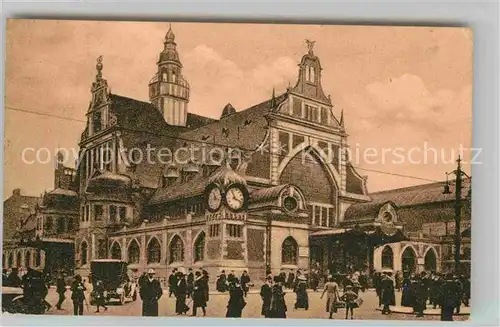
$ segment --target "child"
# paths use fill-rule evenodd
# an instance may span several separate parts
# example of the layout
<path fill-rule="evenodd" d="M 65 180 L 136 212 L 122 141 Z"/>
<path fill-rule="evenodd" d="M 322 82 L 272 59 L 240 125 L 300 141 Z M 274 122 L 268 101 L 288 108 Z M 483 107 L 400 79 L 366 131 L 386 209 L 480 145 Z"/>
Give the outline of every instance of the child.
<path fill-rule="evenodd" d="M 95 289 L 96 302 L 97 308 L 96 313 L 100 313 L 99 308 L 102 307 L 103 307 L 106 312 L 107 310 L 107 308 L 105 304 L 106 300 L 104 294 L 105 290 L 102 281 L 98 280 L 96 283 L 96 291 Z"/>
<path fill-rule="evenodd" d="M 345 308 L 346 306 L 346 314 L 345 319 L 348 319 L 348 314 L 350 310 L 351 313 L 351 319 L 353 319 L 353 310 L 358 306 L 357 302 L 358 298 L 358 295 L 352 290 L 352 286 L 351 285 L 347 285 L 341 299 L 346 303 Z"/>

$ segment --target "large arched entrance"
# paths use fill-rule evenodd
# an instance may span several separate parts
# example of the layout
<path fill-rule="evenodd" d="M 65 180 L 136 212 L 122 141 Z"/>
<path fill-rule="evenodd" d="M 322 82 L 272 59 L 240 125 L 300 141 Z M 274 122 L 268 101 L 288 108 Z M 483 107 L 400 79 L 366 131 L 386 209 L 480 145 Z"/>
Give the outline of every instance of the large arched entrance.
<path fill-rule="evenodd" d="M 416 254 L 413 248 L 414 247 L 408 246 L 404 251 L 402 254 L 402 267 L 403 273 L 408 274 L 410 274 L 416 272 Z"/>
<path fill-rule="evenodd" d="M 425 256 L 424 262 L 424 266 L 426 271 L 436 271 L 437 265 L 437 261 L 436 254 L 433 248 L 430 248 L 427 252 Z"/>

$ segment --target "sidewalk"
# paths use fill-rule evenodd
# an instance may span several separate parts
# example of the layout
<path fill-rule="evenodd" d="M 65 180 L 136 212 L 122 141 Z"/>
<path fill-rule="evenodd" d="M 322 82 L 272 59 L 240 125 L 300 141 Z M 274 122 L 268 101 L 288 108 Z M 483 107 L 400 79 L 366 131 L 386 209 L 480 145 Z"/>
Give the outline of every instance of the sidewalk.
<path fill-rule="evenodd" d="M 390 306 L 390 310 L 394 313 L 413 314 L 413 308 L 409 307 L 397 306 Z M 426 310 L 424 310 L 424 315 L 440 315 L 442 311 L 438 308 L 433 310 L 433 307 L 428 305 Z M 460 313 L 458 314 L 455 313 L 454 316 L 459 315 L 461 316 L 470 315 L 470 307 L 466 307 L 462 306 L 460 309 Z M 376 309 L 380 311 L 382 310 L 380 307 Z"/>

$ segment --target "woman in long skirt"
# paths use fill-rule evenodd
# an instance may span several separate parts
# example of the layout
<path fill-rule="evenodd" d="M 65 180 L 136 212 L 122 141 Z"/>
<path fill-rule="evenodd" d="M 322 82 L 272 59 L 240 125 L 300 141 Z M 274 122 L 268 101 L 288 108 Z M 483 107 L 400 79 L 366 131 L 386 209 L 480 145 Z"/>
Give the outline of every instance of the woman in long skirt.
<path fill-rule="evenodd" d="M 303 309 L 308 310 L 309 306 L 308 302 L 307 285 L 307 281 L 306 276 L 302 275 L 298 277 L 298 282 L 296 286 L 295 293 L 296 291 L 296 298 L 295 309 Z"/>
<path fill-rule="evenodd" d="M 205 287 L 205 283 L 204 278 L 198 270 L 195 274 L 195 279 L 193 285 L 193 292 L 192 296 L 193 302 L 193 309 L 192 316 L 196 316 L 197 314 L 197 308 L 199 307 L 201 308 L 203 312 L 203 316 L 207 315 L 206 314 L 206 304 Z"/>
<path fill-rule="evenodd" d="M 230 296 L 227 307 L 226 317 L 235 318 L 240 318 L 242 315 L 242 311 L 246 304 L 244 297 L 244 293 L 241 287 L 240 281 L 235 276 L 229 286 L 229 294 Z"/>
<path fill-rule="evenodd" d="M 269 314 L 269 318 L 286 318 L 286 314 L 287 308 L 284 298 L 285 294 L 283 290 L 282 279 L 278 276 L 274 276 L 274 284 L 272 287 L 272 296 L 270 310 Z"/>

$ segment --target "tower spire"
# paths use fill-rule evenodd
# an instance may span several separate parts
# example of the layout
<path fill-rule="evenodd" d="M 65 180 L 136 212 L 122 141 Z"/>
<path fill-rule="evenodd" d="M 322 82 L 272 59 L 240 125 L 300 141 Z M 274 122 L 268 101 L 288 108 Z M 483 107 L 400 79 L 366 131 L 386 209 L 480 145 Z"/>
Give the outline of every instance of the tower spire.
<path fill-rule="evenodd" d="M 184 78 L 182 74 L 182 66 L 177 49 L 177 45 L 175 41 L 175 36 L 170 22 L 169 28 L 165 36 L 164 47 L 160 53 L 157 64 L 158 68 L 157 72 L 151 80 L 149 84 L 150 94 L 150 101 L 162 114 L 166 122 L 171 125 L 182 126 L 186 126 L 187 122 L 187 107 L 189 100 L 189 96 L 190 90 L 188 82 Z"/>
<path fill-rule="evenodd" d="M 276 105 L 275 90 L 274 86 L 273 88 L 271 102 L 271 109 L 275 109 L 274 108 Z"/>
<path fill-rule="evenodd" d="M 341 127 L 344 128 L 344 113 L 343 108 L 341 111 L 340 124 Z"/>

